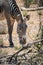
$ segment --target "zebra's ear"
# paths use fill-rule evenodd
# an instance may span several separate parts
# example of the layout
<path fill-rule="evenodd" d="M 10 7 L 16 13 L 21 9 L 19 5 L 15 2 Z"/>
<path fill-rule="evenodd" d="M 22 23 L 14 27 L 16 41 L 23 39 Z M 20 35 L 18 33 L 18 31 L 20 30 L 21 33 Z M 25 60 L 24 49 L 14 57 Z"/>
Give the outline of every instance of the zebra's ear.
<path fill-rule="evenodd" d="M 28 21 L 30 19 L 30 15 L 27 15 L 26 18 Z"/>
<path fill-rule="evenodd" d="M 30 15 L 26 15 L 23 19 L 25 20 L 23 21 L 26 21 L 30 19 Z"/>

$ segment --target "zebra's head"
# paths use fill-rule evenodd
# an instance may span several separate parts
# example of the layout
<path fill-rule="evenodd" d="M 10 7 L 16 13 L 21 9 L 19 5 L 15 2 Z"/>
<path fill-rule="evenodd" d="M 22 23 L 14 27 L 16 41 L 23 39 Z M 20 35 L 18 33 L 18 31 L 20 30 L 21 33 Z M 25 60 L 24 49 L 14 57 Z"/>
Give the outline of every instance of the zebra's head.
<path fill-rule="evenodd" d="M 21 44 L 26 44 L 26 31 L 27 27 L 26 22 L 24 19 L 23 22 L 18 23 L 17 32 L 19 36 L 20 45 Z"/>

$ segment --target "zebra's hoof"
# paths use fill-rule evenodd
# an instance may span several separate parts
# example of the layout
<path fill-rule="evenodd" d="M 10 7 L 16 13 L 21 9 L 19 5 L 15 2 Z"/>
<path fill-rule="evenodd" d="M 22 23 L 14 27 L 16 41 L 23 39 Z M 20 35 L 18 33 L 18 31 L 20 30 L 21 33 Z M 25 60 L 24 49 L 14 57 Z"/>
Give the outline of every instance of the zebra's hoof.
<path fill-rule="evenodd" d="M 14 47 L 13 43 L 11 46 L 10 44 L 10 47 Z"/>

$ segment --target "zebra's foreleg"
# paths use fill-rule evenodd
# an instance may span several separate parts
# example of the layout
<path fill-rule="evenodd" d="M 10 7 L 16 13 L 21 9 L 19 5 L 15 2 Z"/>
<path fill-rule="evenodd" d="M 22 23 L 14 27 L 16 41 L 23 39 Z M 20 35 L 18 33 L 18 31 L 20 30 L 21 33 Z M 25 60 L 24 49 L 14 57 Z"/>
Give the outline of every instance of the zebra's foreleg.
<path fill-rule="evenodd" d="M 15 46 L 13 44 L 12 37 L 13 25 L 13 23 L 11 26 L 11 23 L 7 22 L 8 24 L 8 29 L 9 37 L 10 47 Z"/>
<path fill-rule="evenodd" d="M 9 37 L 10 47 L 13 47 L 14 45 L 12 40 L 12 36 L 13 26 L 14 22 L 11 26 L 10 14 L 9 16 L 8 12 L 7 14 L 5 10 L 5 15 L 7 22 L 8 27 L 8 31 Z"/>

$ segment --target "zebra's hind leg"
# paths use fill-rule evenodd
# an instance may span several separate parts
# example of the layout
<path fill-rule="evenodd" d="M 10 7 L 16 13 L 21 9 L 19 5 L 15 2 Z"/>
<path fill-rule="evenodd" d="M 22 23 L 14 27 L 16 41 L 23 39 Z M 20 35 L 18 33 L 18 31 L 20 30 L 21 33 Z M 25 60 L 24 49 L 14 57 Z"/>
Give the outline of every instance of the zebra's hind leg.
<path fill-rule="evenodd" d="M 10 47 L 14 47 L 14 46 L 12 39 L 12 35 L 13 27 L 14 21 L 12 25 L 11 24 L 10 16 L 7 11 L 7 14 L 5 10 L 5 15 L 7 22 L 8 27 L 8 31 L 9 37 Z"/>

